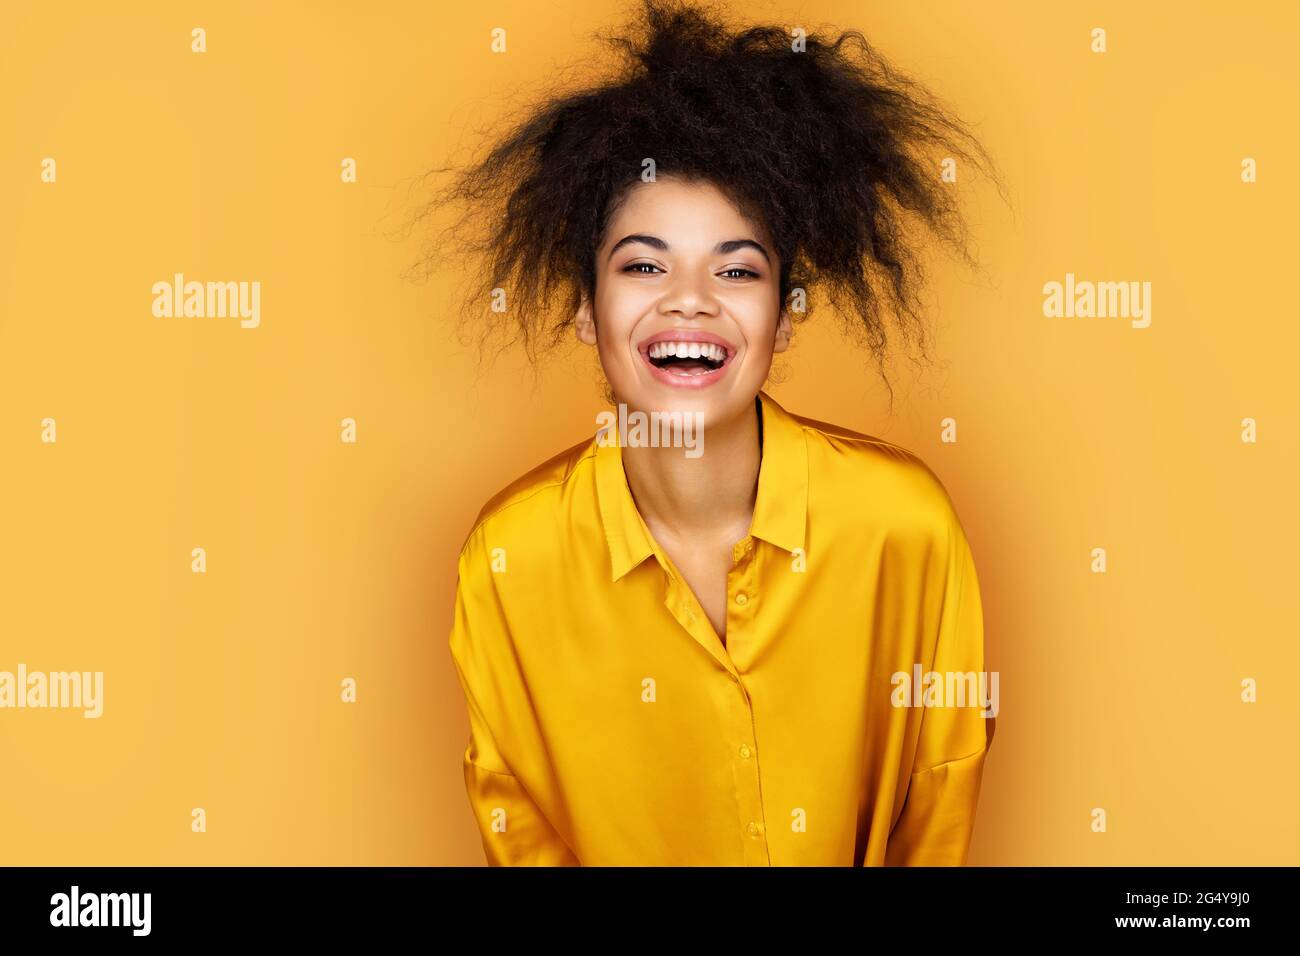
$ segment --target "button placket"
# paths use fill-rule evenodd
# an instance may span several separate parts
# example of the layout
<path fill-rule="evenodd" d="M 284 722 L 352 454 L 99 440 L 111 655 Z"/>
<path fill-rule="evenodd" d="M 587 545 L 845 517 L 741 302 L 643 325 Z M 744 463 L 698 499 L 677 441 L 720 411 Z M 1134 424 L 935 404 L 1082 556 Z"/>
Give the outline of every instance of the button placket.
<path fill-rule="evenodd" d="M 746 866 L 771 866 L 770 853 L 766 837 L 765 816 L 761 792 L 761 779 L 752 700 L 742 680 L 737 678 L 738 694 L 732 696 L 736 740 L 733 763 L 737 786 L 739 816 Z M 755 539 L 748 537 L 733 548 L 735 560 L 728 576 L 728 643 L 732 659 L 743 674 L 750 647 L 747 637 L 753 624 L 756 593 Z"/>
<path fill-rule="evenodd" d="M 728 652 L 737 669 L 743 673 L 755 651 L 754 629 L 760 594 L 759 562 L 755 539 L 749 536 L 732 548 L 736 558 L 727 578 L 727 602 L 726 606 L 728 634 L 727 643 Z"/>
<path fill-rule="evenodd" d="M 737 693 L 730 695 L 728 729 L 740 743 L 734 745 L 732 762 L 737 798 L 738 825 L 743 844 L 744 862 L 746 866 L 771 866 L 771 861 L 766 837 L 765 816 L 761 790 L 761 777 L 756 743 L 752 700 L 742 681 L 736 680 Z"/>

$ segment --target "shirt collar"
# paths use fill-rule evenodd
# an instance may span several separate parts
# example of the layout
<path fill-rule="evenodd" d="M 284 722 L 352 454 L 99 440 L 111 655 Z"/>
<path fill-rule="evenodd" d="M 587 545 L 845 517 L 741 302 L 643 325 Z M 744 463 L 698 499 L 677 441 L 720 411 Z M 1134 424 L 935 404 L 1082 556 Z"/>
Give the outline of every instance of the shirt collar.
<path fill-rule="evenodd" d="M 805 547 L 807 508 L 807 450 L 801 424 L 763 390 L 756 399 L 762 419 L 763 450 L 750 534 L 791 552 Z M 616 441 L 604 445 L 596 440 L 595 463 L 598 505 L 610 556 L 612 579 L 616 581 L 655 552 L 655 544 L 634 502 L 623 470 L 621 449 Z"/>

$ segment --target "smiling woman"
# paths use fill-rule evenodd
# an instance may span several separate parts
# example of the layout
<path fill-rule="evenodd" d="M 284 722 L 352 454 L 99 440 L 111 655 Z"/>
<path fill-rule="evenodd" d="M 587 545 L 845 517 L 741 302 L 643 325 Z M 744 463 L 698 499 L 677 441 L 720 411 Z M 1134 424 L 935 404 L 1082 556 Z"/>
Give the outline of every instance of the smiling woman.
<path fill-rule="evenodd" d="M 602 241 L 607 257 L 632 230 L 617 231 L 610 221 L 639 186 L 667 177 L 714 184 L 765 236 L 719 236 L 762 241 L 764 252 L 756 258 L 774 273 L 776 296 L 795 322 L 814 313 L 790 302 L 822 302 L 843 319 L 843 330 L 872 354 L 886 389 L 885 356 L 895 345 L 927 355 L 929 332 L 919 304 L 918 228 L 924 228 L 973 264 L 954 184 L 940 176 L 941 165 L 969 181 L 982 172 L 997 184 L 996 164 L 976 138 L 937 98 L 885 60 L 857 29 L 826 35 L 776 25 L 729 26 L 723 15 L 699 4 L 643 0 L 643 16 L 601 38 L 617 57 L 603 82 L 573 90 L 557 90 L 524 107 L 502 134 L 488 127 L 484 154 L 466 167 L 442 166 L 429 170 L 430 180 L 450 179 L 413 217 L 430 227 L 426 248 L 412 273 L 463 274 L 462 320 L 473 329 L 502 332 L 534 357 L 569 336 L 582 299 L 594 295 Z M 491 307 L 504 290 L 507 308 Z"/>
<path fill-rule="evenodd" d="M 964 251 L 959 211 L 926 152 L 984 162 L 982 149 L 918 87 L 888 66 L 856 31 L 832 38 L 769 27 L 734 29 L 699 6 L 645 0 L 645 22 L 612 43 L 627 59 L 620 73 L 596 87 L 542 101 L 433 203 L 468 202 L 469 208 L 440 239 L 480 259 L 465 316 L 475 323 L 503 319 L 529 349 L 571 333 L 597 351 L 610 398 L 636 415 L 702 422 L 708 450 L 691 457 L 657 443 L 585 439 L 507 486 L 483 506 L 462 546 L 450 652 L 467 700 L 470 730 L 462 771 L 491 864 L 812 865 L 957 864 L 965 860 L 993 720 L 977 707 L 894 707 L 893 674 L 981 672 L 984 625 L 972 551 L 943 484 L 915 454 L 893 443 L 791 414 L 763 390 L 775 354 L 787 349 L 807 291 L 820 291 L 883 364 L 892 330 L 924 352 L 925 326 L 916 304 L 912 216 Z M 482 308 L 505 291 L 505 312 Z"/>
<path fill-rule="evenodd" d="M 764 247 L 772 242 L 763 223 L 746 216 L 720 188 L 708 181 L 661 175 L 656 181 L 630 187 L 611 216 L 605 240 L 595 251 L 596 279 L 593 295 L 583 294 L 574 320 L 578 339 L 599 349 L 601 365 L 613 395 L 636 406 L 702 414 L 706 429 L 716 429 L 745 413 L 752 425 L 752 401 L 769 373 L 773 354 L 787 348 L 791 327 L 788 313 L 780 307 L 779 259 Z"/>

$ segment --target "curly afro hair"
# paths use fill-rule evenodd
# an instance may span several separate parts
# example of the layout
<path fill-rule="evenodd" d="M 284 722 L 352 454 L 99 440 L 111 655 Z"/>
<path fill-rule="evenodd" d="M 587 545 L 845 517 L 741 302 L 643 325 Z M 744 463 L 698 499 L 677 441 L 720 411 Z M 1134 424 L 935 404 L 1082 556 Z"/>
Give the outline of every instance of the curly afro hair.
<path fill-rule="evenodd" d="M 477 330 L 499 326 L 535 360 L 538 346 L 554 345 L 568 333 L 583 295 L 595 297 L 595 255 L 611 215 L 628 189 L 641 182 L 645 159 L 653 159 L 658 175 L 712 182 L 769 231 L 780 259 L 780 299 L 789 310 L 791 293 L 802 288 L 809 303 L 822 294 L 839 315 L 847 332 L 875 355 L 883 378 L 892 329 L 925 354 L 928 336 L 917 293 L 923 272 L 909 219 L 920 222 L 974 264 L 953 189 L 940 175 L 940 158 L 963 160 L 997 178 L 993 161 L 965 127 L 920 86 L 885 62 L 859 31 L 805 34 L 770 25 L 731 28 L 712 8 L 676 0 L 641 0 L 642 11 L 622 35 L 601 36 L 619 55 L 615 75 L 574 92 L 550 92 L 493 140 L 484 156 L 459 171 L 440 166 L 431 173 L 456 172 L 450 184 L 416 214 L 417 223 L 444 207 L 460 206 L 461 214 L 419 261 L 428 273 L 442 268 L 450 244 L 473 257 L 463 315 Z M 486 307 L 496 289 L 506 290 L 507 310 Z"/>

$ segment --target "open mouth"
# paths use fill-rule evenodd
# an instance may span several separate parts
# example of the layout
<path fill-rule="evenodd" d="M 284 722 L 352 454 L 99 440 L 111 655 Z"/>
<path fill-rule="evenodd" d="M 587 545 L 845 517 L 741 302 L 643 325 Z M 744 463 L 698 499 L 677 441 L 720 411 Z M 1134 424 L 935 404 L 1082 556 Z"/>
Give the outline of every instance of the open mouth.
<path fill-rule="evenodd" d="M 653 343 L 646 348 L 645 353 L 651 365 L 672 375 L 685 376 L 706 375 L 721 368 L 727 362 L 728 352 L 724 346 L 706 342 L 685 342 L 663 341 Z"/>

